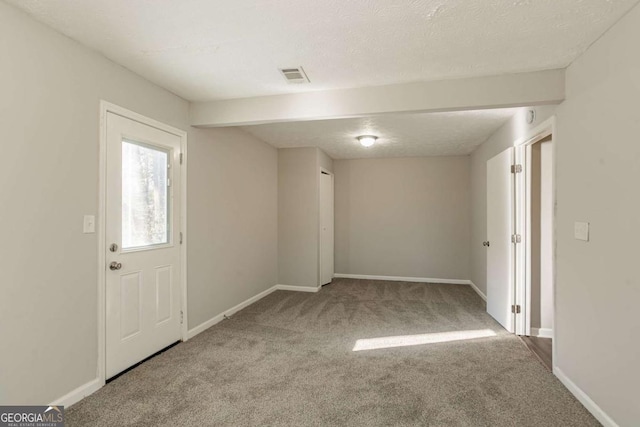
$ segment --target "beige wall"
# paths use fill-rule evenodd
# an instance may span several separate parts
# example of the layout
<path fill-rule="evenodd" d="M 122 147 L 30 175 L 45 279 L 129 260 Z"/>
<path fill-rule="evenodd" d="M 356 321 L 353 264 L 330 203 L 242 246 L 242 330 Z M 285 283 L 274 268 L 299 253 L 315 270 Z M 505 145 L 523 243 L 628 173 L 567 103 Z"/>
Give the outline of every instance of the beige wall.
<path fill-rule="evenodd" d="M 536 143 L 531 148 L 531 183 L 530 207 L 531 233 L 531 262 L 530 266 L 531 276 L 531 327 L 536 328 L 541 328 L 541 238 L 542 240 L 541 219 L 542 214 L 541 207 L 541 186 L 542 182 L 541 178 L 542 170 L 541 143 Z"/>
<path fill-rule="evenodd" d="M 553 329 L 554 304 L 554 249 L 555 243 L 553 223 L 555 205 L 553 161 L 554 146 L 552 141 L 547 141 L 539 144 L 541 153 L 541 201 L 540 205 L 541 215 L 540 227 L 541 231 L 540 248 L 541 252 L 540 271 L 540 298 L 541 302 L 540 313 L 540 328 L 547 329 Z"/>
<path fill-rule="evenodd" d="M 309 147 L 307 148 L 287 148 L 278 150 L 278 274 L 279 284 L 292 286 L 317 287 L 319 282 L 319 198 L 320 166 L 333 172 L 333 159 L 317 148 Z"/>
<path fill-rule="evenodd" d="M 508 148 L 513 146 L 516 141 L 521 139 L 530 131 L 552 115 L 556 106 L 540 106 L 535 108 L 536 112 L 536 119 L 532 125 L 526 124 L 526 109 L 523 109 L 504 125 L 485 142 L 474 151 L 471 156 L 471 207 L 472 215 L 471 228 L 470 257 L 471 281 L 486 295 L 486 249 L 481 243 L 487 239 L 486 231 L 487 223 L 487 209 L 486 202 L 487 198 L 486 179 L 486 162 L 493 157 Z"/>
<path fill-rule="evenodd" d="M 188 240 L 189 244 L 189 324 L 190 328 L 277 283 L 277 151 L 238 130 L 198 130 L 187 127 L 188 103 L 74 42 L 0 1 L 0 124 L 4 132 L 3 158 L 7 160 L 0 170 L 0 201 L 0 233 L 8 244 L 0 246 L 2 277 L 0 288 L 0 335 L 3 345 L 0 354 L 0 404 L 46 404 L 97 378 L 98 339 L 97 334 L 97 234 L 82 234 L 83 214 L 98 214 L 98 166 L 99 100 L 103 99 L 189 132 Z"/>
<path fill-rule="evenodd" d="M 352 274 L 419 277 L 450 279 L 469 279 L 469 247 L 470 229 L 469 156 L 454 157 L 436 157 L 352 160 L 338 160 L 334 161 L 335 177 L 335 273 Z"/>
<path fill-rule="evenodd" d="M 318 196 L 317 187 L 319 178 L 315 175 L 318 162 L 318 153 L 316 148 L 291 148 L 278 150 L 278 274 L 279 284 L 298 286 L 317 287 L 318 279 L 318 248 L 317 244 L 318 234 Z"/>
<path fill-rule="evenodd" d="M 640 118 L 640 56 L 637 49 L 640 36 L 640 7 L 636 6 L 567 69 L 567 99 L 557 110 L 556 154 L 557 158 L 557 251 L 556 314 L 555 325 L 557 352 L 555 364 L 620 426 L 633 426 L 639 423 L 638 386 L 640 382 L 640 342 L 635 337 L 639 323 L 640 279 L 637 271 L 640 235 Z M 588 221 L 591 226 L 590 242 L 574 240 L 574 221 Z"/>
<path fill-rule="evenodd" d="M 327 155 L 324 151 L 318 149 L 318 161 L 319 167 L 323 168 L 329 171 L 329 172 L 333 172 L 333 159 Z M 319 173 L 318 176 L 319 178 Z"/>
<path fill-rule="evenodd" d="M 97 377 L 97 234 L 82 234 L 83 214 L 98 214 L 98 161 L 99 101 L 103 99 L 177 127 L 187 129 L 187 102 L 148 82 L 35 21 L 0 1 L 0 125 L 3 130 L 2 145 L 4 164 L 0 170 L 1 234 L 5 244 L 0 246 L 2 281 L 0 301 L 0 335 L 3 345 L 0 355 L 0 404 L 46 404 Z"/>
<path fill-rule="evenodd" d="M 277 284 L 277 206 L 278 158 L 276 149 L 235 128 L 193 129 L 189 145 L 189 164 L 188 175 L 189 189 L 188 234 L 189 238 L 188 255 L 188 287 L 189 328 L 193 328 L 236 305 Z"/>

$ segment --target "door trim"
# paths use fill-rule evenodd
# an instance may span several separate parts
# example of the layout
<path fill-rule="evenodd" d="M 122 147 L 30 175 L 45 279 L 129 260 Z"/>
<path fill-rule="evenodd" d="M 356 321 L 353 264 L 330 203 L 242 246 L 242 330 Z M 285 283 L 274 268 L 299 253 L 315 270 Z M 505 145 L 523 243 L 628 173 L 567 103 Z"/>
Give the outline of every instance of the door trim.
<path fill-rule="evenodd" d="M 516 177 L 516 216 L 517 232 L 523 235 L 523 249 L 518 252 L 516 258 L 516 268 L 517 274 L 515 283 L 516 299 L 516 304 L 520 304 L 523 308 L 523 316 L 516 316 L 516 335 L 531 335 L 531 216 L 528 208 L 531 196 L 531 172 L 530 168 L 531 146 L 552 134 L 553 141 L 552 190 L 553 200 L 552 231 L 552 265 L 553 309 L 554 323 L 557 318 L 556 301 L 556 258 L 557 232 L 556 228 L 557 184 L 556 174 L 557 162 L 557 143 L 556 120 L 555 114 L 530 131 L 522 138 L 513 144 L 520 153 L 519 161 L 523 164 L 523 173 Z M 552 359 L 555 365 L 557 344 L 555 333 L 556 329 L 554 324 L 552 331 Z"/>
<path fill-rule="evenodd" d="M 181 179 L 181 196 L 180 200 L 181 210 L 180 220 L 183 239 L 180 252 L 181 272 L 180 278 L 181 298 L 181 308 L 183 315 L 183 320 L 181 326 L 181 340 L 185 342 L 188 338 L 187 287 L 187 247 L 188 243 L 187 232 L 187 132 L 165 124 L 117 105 L 101 100 L 99 114 L 100 131 L 99 138 L 99 150 L 98 213 L 96 221 L 98 240 L 98 314 L 97 322 L 98 328 L 98 352 L 97 375 L 100 387 L 104 386 L 106 382 L 106 254 L 106 162 L 107 129 L 106 122 L 107 114 L 111 113 L 169 133 L 179 137 L 181 141 L 182 165 L 180 169 Z"/>
<path fill-rule="evenodd" d="M 333 172 L 321 166 L 320 165 L 317 177 L 318 199 L 318 261 L 317 288 L 318 290 L 322 288 L 322 243 L 322 229 L 321 216 L 322 214 L 321 205 L 320 185 L 321 187 L 320 177 L 323 173 L 331 176 L 332 186 L 332 190 L 334 198 L 334 233 L 335 231 L 335 177 Z M 331 277 L 335 277 L 335 241 L 334 244 L 334 275 Z"/>

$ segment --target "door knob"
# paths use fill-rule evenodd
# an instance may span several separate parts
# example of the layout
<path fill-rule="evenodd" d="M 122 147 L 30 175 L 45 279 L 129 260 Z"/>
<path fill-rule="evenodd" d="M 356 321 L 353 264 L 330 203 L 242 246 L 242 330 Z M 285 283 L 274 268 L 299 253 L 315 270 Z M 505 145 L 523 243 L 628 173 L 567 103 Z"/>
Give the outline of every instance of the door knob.
<path fill-rule="evenodd" d="M 488 241 L 484 241 L 483 244 L 483 246 L 488 247 L 490 246 L 490 242 Z"/>
<path fill-rule="evenodd" d="M 115 271 L 115 270 L 119 270 L 122 268 L 122 264 L 118 262 L 114 261 L 115 262 L 111 262 L 109 266 L 110 270 Z"/>

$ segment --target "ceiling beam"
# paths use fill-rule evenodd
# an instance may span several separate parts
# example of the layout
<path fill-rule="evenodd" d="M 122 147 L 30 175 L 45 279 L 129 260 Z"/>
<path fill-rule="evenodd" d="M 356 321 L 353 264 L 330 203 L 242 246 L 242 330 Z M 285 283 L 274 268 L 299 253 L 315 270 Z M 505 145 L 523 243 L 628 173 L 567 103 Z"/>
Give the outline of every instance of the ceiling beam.
<path fill-rule="evenodd" d="M 192 103 L 190 109 L 190 121 L 193 126 L 204 127 L 219 127 L 293 121 L 317 120 L 365 116 L 390 113 L 431 112 L 530 106 L 561 103 L 565 96 L 565 84 L 564 69 L 473 78 L 445 80 L 360 88 L 331 90 L 280 95 Z"/>

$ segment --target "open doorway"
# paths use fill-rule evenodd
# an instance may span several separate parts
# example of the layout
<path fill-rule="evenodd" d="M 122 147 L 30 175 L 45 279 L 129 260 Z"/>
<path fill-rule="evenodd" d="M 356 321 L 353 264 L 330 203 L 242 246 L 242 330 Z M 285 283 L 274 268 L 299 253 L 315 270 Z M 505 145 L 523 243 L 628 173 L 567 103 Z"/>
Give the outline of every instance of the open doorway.
<path fill-rule="evenodd" d="M 319 249 L 319 265 L 320 287 L 331 283 L 334 275 L 334 177 L 333 173 L 321 167 L 320 174 L 319 207 L 320 211 L 319 215 L 320 219 L 319 224 L 320 228 Z"/>
<path fill-rule="evenodd" d="M 553 370 L 553 347 L 555 259 L 554 255 L 555 239 L 554 232 L 555 198 L 554 119 L 550 118 L 532 131 L 530 135 L 487 161 L 487 241 L 482 243 L 487 249 L 487 312 L 508 331 L 520 336 L 529 347 L 549 369 Z"/>
<path fill-rule="evenodd" d="M 554 286 L 553 252 L 554 248 L 554 229 L 553 225 L 555 200 L 554 193 L 554 155 L 553 138 L 550 134 L 526 147 L 527 176 L 526 227 L 527 254 L 526 293 L 525 309 L 526 319 L 526 334 L 522 337 L 528 347 L 538 356 L 545 366 L 551 370 L 553 365 Z"/>

